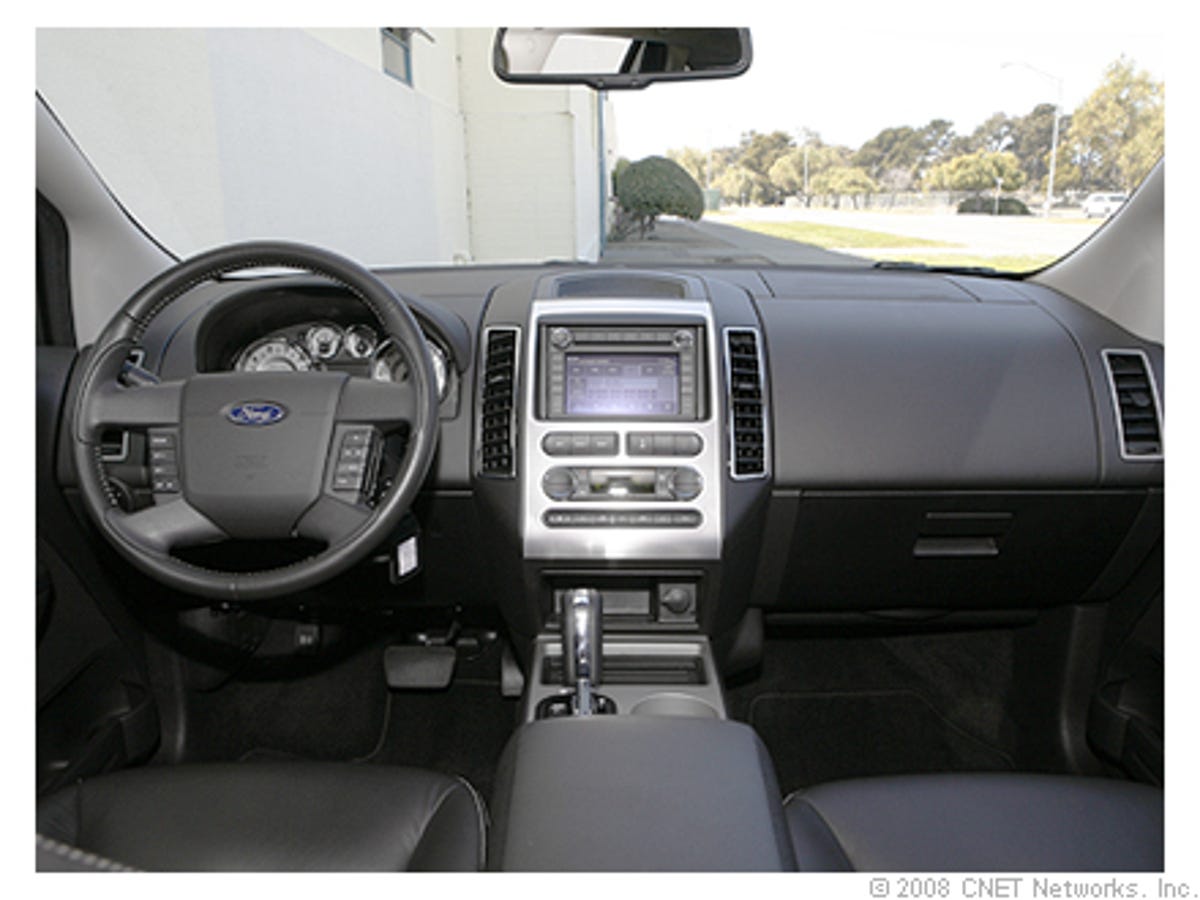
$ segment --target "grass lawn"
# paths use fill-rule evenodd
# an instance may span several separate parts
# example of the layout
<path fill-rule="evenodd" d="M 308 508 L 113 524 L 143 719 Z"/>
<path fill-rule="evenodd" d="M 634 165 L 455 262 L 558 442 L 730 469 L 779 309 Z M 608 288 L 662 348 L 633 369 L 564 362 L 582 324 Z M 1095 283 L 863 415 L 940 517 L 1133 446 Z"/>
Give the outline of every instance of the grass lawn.
<path fill-rule="evenodd" d="M 853 251 L 864 248 L 874 251 L 863 258 L 909 261 L 934 266 L 981 266 L 1009 272 L 1026 272 L 1042 268 L 1058 257 L 1054 254 L 1012 255 L 982 255 L 971 253 L 945 252 L 964 245 L 949 242 L 918 238 L 871 230 L 806 222 L 762 222 L 741 220 L 726 223 L 746 230 L 813 245 L 824 249 Z M 904 249 L 894 255 L 886 253 L 888 248 Z"/>
<path fill-rule="evenodd" d="M 800 242 L 827 249 L 910 247 L 952 248 L 962 245 L 946 242 L 905 236 L 870 230 L 806 222 L 772 222 L 738 221 L 726 223 L 743 229 L 776 237 Z"/>

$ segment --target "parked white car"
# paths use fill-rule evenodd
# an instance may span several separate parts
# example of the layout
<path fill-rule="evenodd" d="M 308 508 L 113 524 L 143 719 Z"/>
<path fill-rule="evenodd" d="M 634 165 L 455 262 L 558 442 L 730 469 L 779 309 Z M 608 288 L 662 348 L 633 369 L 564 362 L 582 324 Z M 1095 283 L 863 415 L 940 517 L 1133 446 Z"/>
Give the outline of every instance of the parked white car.
<path fill-rule="evenodd" d="M 1106 218 L 1116 212 L 1128 199 L 1128 195 L 1123 193 L 1093 193 L 1087 197 L 1083 205 L 1083 212 L 1087 218 L 1099 217 Z"/>

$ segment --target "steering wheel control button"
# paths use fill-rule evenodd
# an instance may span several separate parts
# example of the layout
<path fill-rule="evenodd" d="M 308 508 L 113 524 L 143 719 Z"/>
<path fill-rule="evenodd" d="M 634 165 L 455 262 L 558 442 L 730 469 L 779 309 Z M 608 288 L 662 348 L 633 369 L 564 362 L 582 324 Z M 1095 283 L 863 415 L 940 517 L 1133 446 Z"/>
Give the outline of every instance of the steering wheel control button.
<path fill-rule="evenodd" d="M 331 478 L 329 484 L 329 490 L 337 495 L 362 493 L 366 485 L 370 483 L 376 442 L 374 428 L 355 426 L 343 426 L 338 429 L 335 439 L 337 453 Z"/>
<path fill-rule="evenodd" d="M 179 480 L 177 436 L 173 430 L 152 429 L 147 432 L 147 437 L 151 492 L 156 495 L 180 493 L 181 489 Z"/>
<path fill-rule="evenodd" d="M 333 481 L 333 488 L 337 491 L 352 491 L 356 492 L 360 490 L 362 486 L 362 473 L 355 474 L 341 473 L 335 473 Z"/>
<path fill-rule="evenodd" d="M 152 491 L 156 494 L 172 494 L 180 492 L 180 486 L 178 478 L 174 476 L 164 476 L 152 478 Z"/>

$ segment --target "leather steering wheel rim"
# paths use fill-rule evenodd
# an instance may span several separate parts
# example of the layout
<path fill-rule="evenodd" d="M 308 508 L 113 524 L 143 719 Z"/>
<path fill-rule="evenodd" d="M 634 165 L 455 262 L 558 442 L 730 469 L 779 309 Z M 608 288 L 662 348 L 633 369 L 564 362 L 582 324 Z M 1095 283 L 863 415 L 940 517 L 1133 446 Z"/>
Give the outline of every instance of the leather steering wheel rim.
<path fill-rule="evenodd" d="M 110 320 L 87 354 L 80 379 L 71 432 L 74 455 L 84 505 L 103 535 L 121 555 L 154 579 L 186 593 L 227 601 L 252 601 L 279 597 L 315 586 L 350 568 L 387 538 L 414 500 L 430 466 L 436 449 L 438 403 L 434 370 L 420 327 L 402 299 L 367 269 L 341 256 L 319 248 L 290 242 L 258 241 L 218 247 L 172 266 L 137 291 Z M 251 572 L 228 572 L 202 567 L 172 556 L 165 539 L 159 540 L 153 523 L 137 532 L 125 527 L 138 513 L 122 513 L 109 486 L 100 453 L 100 433 L 116 419 L 129 418 L 136 425 L 154 421 L 153 414 L 140 415 L 139 406 L 160 407 L 171 402 L 172 392 L 164 387 L 118 387 L 117 379 L 130 352 L 141 340 L 152 319 L 197 285 L 237 271 L 263 266 L 303 270 L 325 278 L 348 290 L 371 312 L 385 333 L 399 343 L 410 364 L 407 387 L 373 382 L 355 386 L 360 396 L 371 384 L 378 388 L 366 392 L 364 419 L 371 422 L 375 406 L 380 420 L 397 421 L 392 407 L 408 411 L 399 418 L 409 429 L 406 449 L 393 483 L 373 508 L 333 511 L 346 533 L 314 555 L 288 565 Z M 179 397 L 185 397 L 190 384 L 206 376 L 198 376 L 178 382 Z M 254 395 L 255 375 L 242 373 L 248 397 Z M 190 530 L 204 536 L 207 523 L 188 520 Z M 187 506 L 185 484 L 175 508 Z M 333 509 L 337 502 L 323 495 L 317 499 Z M 367 381 L 341 376 L 343 385 Z M 413 394 L 406 406 L 391 401 Z M 177 412 L 177 427 L 184 427 L 184 412 Z M 151 507 L 150 517 L 171 505 Z"/>

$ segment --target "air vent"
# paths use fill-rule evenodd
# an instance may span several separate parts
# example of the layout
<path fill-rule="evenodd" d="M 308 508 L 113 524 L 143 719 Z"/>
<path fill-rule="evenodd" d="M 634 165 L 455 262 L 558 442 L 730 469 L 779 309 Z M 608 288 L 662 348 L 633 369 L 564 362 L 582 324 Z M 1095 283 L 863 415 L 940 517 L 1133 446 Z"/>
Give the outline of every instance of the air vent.
<path fill-rule="evenodd" d="M 1162 420 L 1158 394 L 1151 369 L 1145 354 L 1138 350 L 1104 350 L 1103 354 L 1107 366 L 1118 424 L 1122 459 L 1137 461 L 1156 461 L 1163 459 Z"/>
<path fill-rule="evenodd" d="M 515 473 L 517 362 L 519 347 L 519 328 L 490 328 L 485 335 L 479 403 L 479 471 L 483 474 L 501 477 L 512 477 Z"/>
<path fill-rule="evenodd" d="M 759 332 L 753 329 L 726 329 L 724 333 L 727 365 L 731 471 L 733 477 L 742 479 L 764 477 L 767 473 L 768 447 L 766 389 Z"/>

